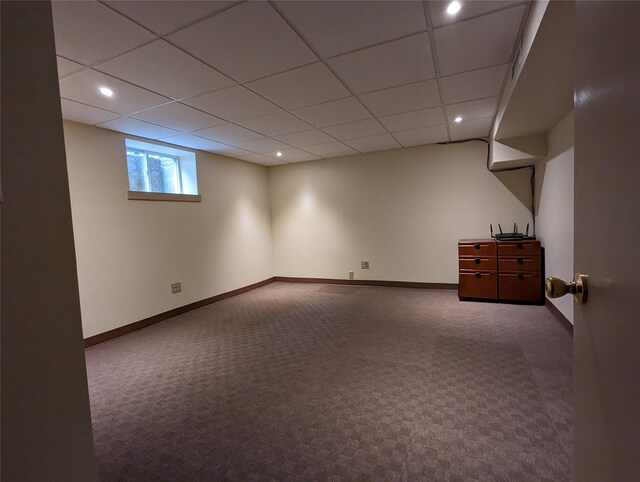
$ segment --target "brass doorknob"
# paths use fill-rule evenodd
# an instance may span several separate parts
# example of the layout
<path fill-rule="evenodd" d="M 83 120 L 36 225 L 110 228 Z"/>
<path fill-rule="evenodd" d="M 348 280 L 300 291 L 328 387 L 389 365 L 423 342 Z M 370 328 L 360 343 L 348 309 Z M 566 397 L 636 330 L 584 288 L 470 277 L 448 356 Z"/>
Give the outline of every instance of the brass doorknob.
<path fill-rule="evenodd" d="M 574 280 L 570 282 L 566 282 L 561 279 L 553 277 L 547 277 L 545 283 L 546 294 L 551 298 L 557 298 L 569 293 L 574 295 L 577 301 L 583 304 L 587 302 L 588 290 L 588 275 L 576 274 Z"/>

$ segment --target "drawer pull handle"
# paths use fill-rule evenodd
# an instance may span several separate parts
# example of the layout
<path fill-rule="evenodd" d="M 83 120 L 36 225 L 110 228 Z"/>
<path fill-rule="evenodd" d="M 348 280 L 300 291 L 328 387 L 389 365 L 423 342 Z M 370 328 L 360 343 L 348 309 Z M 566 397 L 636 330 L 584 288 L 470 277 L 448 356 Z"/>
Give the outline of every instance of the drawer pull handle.
<path fill-rule="evenodd" d="M 522 249 L 523 248 L 523 244 L 521 243 L 516 243 L 516 247 L 519 249 Z"/>
<path fill-rule="evenodd" d="M 475 275 L 476 278 L 481 278 L 481 274 L 482 276 L 481 272 L 476 272 Z"/>
<path fill-rule="evenodd" d="M 475 258 L 475 262 L 476 264 L 480 264 L 481 263 L 481 259 L 479 258 Z"/>
<path fill-rule="evenodd" d="M 480 249 L 480 245 L 481 246 L 479 243 L 475 243 L 477 244 L 474 244 L 474 248 L 476 249 Z"/>
<path fill-rule="evenodd" d="M 525 261 L 521 258 L 518 258 L 517 261 L 518 264 L 523 264 L 524 262 Z"/>
<path fill-rule="evenodd" d="M 517 278 L 520 279 L 524 279 L 524 275 L 521 273 L 517 273 Z"/>

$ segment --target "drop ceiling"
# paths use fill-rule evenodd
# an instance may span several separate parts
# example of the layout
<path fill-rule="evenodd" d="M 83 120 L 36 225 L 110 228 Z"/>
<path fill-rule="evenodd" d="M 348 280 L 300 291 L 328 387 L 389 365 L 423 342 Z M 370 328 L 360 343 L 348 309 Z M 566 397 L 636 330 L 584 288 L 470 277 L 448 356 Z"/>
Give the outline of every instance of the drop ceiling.
<path fill-rule="evenodd" d="M 528 3 L 520 1 L 463 1 L 461 11 L 453 17 L 445 12 L 449 2 L 431 1 L 275 1 L 271 2 L 183 1 L 53 1 L 53 13 L 63 118 L 189 148 L 203 150 L 265 165 L 273 165 L 477 137 L 488 135 Z M 98 92 L 99 87 L 109 87 L 115 94 L 109 99 Z"/>

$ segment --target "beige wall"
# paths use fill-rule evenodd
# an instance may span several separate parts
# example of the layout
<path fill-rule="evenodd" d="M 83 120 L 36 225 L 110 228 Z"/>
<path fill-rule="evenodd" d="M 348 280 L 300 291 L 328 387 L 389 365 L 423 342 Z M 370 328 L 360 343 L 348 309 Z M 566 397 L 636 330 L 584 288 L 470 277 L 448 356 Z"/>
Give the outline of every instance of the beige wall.
<path fill-rule="evenodd" d="M 84 332 L 89 337 L 168 310 L 277 275 L 303 277 L 348 278 L 348 271 L 354 271 L 356 279 L 457 283 L 457 241 L 461 238 L 489 237 L 489 222 L 506 228 L 517 222 L 522 229 L 530 220 L 529 170 L 495 173 L 486 171 L 486 144 L 479 142 L 424 146 L 267 168 L 206 153 L 198 152 L 198 181 L 203 203 L 132 201 L 125 199 L 128 184 L 123 134 L 66 121 L 65 131 Z M 171 295 L 170 283 L 181 281 L 182 293 Z M 370 270 L 360 270 L 361 260 L 370 261 Z"/>
<path fill-rule="evenodd" d="M 536 220 L 537 234 L 545 249 L 545 268 L 546 276 L 555 276 L 570 282 L 574 276 L 574 117 L 572 111 L 548 133 L 548 157 L 536 164 Z M 573 322 L 574 299 L 570 296 L 550 300 L 569 320 Z"/>
<path fill-rule="evenodd" d="M 523 228 L 531 219 L 529 208 L 531 202 L 529 169 L 494 174 L 486 170 L 486 144 L 477 142 L 424 146 L 274 167 L 269 170 L 270 181 L 275 274 L 281 276 L 347 278 L 349 271 L 354 271 L 357 279 L 453 283 L 458 281 L 457 246 L 458 238 L 489 237 L 489 223 L 512 226 L 515 221 Z M 370 270 L 360 270 L 360 260 L 370 260 Z"/>
<path fill-rule="evenodd" d="M 262 166 L 202 152 L 197 153 L 198 182 L 202 203 L 143 201 L 127 201 L 128 178 L 123 134 L 71 122 L 65 122 L 65 138 L 68 164 L 84 333 L 88 337 L 181 306 L 266 279 L 273 275 L 267 168 Z M 179 281 L 182 285 L 182 293 L 171 294 L 170 284 Z"/>

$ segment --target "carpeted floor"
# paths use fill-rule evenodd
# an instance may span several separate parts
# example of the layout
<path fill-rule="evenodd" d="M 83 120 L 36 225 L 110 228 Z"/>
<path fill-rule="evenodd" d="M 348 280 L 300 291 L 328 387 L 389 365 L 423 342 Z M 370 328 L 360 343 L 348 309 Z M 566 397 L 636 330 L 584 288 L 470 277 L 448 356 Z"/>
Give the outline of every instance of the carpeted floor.
<path fill-rule="evenodd" d="M 129 480 L 288 480 L 569 481 L 572 475 L 571 337 L 543 307 L 461 302 L 454 291 L 280 283 L 274 283 L 89 349 L 86 353 L 97 461 L 102 481 Z"/>

